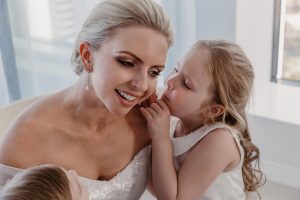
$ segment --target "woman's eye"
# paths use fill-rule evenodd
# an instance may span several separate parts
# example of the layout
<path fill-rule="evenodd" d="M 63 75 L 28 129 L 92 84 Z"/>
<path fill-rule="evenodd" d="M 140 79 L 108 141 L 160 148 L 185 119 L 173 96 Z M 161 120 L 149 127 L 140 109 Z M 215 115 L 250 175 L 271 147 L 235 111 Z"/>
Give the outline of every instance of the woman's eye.
<path fill-rule="evenodd" d="M 135 66 L 134 63 L 127 61 L 125 61 L 119 60 L 119 63 L 124 66 L 130 68 L 134 67 Z"/>
<path fill-rule="evenodd" d="M 176 68 L 174 68 L 175 73 L 177 73 L 179 70 Z"/>
<path fill-rule="evenodd" d="M 161 71 L 150 71 L 149 73 L 151 77 L 155 77 L 154 78 L 160 75 Z"/>

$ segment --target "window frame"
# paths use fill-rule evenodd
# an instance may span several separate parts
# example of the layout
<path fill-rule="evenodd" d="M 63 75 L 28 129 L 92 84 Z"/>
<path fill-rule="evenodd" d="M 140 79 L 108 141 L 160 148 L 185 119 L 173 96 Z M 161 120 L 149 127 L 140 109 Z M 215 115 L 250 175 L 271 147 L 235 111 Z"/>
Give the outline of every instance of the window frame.
<path fill-rule="evenodd" d="M 3 69 L 5 76 L 8 91 L 9 101 L 13 101 L 21 99 L 21 94 L 18 75 L 16 64 L 14 47 L 13 44 L 12 34 L 9 19 L 9 15 L 7 3 L 7 0 L 3 0 L 1 1 L 0 2 L 0 30 L 1 28 L 0 34 L 1 32 L 0 45 L 1 53 L 3 65 Z"/>
<path fill-rule="evenodd" d="M 281 73 L 282 75 L 283 67 L 283 61 L 284 55 L 283 57 L 284 47 L 284 36 L 285 20 L 286 0 L 275 0 L 274 6 L 274 10 L 273 31 L 273 41 L 272 58 L 271 77 L 271 81 L 277 83 L 288 84 L 286 85 L 300 86 L 300 81 L 296 80 L 283 79 Z"/>

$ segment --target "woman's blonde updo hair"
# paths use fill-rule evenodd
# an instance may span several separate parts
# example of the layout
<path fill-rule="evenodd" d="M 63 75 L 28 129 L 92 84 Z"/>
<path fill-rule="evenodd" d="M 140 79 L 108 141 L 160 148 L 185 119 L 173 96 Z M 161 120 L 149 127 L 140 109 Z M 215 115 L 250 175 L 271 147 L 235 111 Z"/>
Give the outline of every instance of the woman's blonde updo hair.
<path fill-rule="evenodd" d="M 252 65 L 240 47 L 236 44 L 227 41 L 219 40 L 206 40 L 197 42 L 194 46 L 194 48 L 205 48 L 209 53 L 208 65 L 214 81 L 211 87 L 213 92 L 213 101 L 224 106 L 225 111 L 222 115 L 212 121 L 221 121 L 238 129 L 241 133 L 240 137 L 242 146 L 244 150 L 245 154 L 243 165 L 243 178 L 245 187 L 245 191 L 256 191 L 261 184 L 263 175 L 260 169 L 259 164 L 260 153 L 258 147 L 252 143 L 246 119 L 246 107 L 249 101 L 252 91 L 254 79 L 254 73 Z M 256 165 L 251 164 L 254 160 Z"/>
<path fill-rule="evenodd" d="M 105 0 L 97 5 L 92 11 L 83 25 L 81 30 L 78 35 L 71 59 L 71 64 L 75 67 L 74 72 L 79 75 L 83 71 L 83 67 L 79 52 L 79 46 L 82 41 L 86 42 L 91 45 L 92 49 L 97 50 L 103 42 L 113 35 L 115 29 L 117 28 L 134 25 L 147 27 L 160 33 L 165 36 L 169 47 L 173 44 L 173 34 L 169 18 L 168 17 L 160 5 L 151 0 Z"/>

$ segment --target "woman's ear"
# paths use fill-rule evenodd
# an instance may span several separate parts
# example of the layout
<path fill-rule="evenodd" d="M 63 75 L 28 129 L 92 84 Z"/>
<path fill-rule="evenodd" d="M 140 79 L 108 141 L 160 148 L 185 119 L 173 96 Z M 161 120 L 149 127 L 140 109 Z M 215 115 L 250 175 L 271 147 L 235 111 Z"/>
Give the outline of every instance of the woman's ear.
<path fill-rule="evenodd" d="M 208 106 L 205 113 L 206 115 L 206 117 L 211 118 L 215 118 L 221 115 L 225 112 L 225 109 L 223 105 L 219 104 L 212 104 Z"/>
<path fill-rule="evenodd" d="M 90 44 L 86 42 L 81 42 L 79 47 L 79 51 L 81 58 L 84 69 L 88 72 L 92 72 L 93 71 L 92 58 L 92 54 L 90 46 Z"/>

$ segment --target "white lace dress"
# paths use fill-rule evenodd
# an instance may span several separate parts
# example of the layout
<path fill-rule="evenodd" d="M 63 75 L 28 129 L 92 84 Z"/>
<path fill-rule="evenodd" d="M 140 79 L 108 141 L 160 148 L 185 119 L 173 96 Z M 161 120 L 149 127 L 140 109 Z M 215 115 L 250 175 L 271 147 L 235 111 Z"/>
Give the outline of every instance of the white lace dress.
<path fill-rule="evenodd" d="M 150 156 L 151 148 L 150 146 L 146 146 L 136 154 L 133 160 L 121 171 L 114 177 L 108 181 L 104 181 L 94 180 L 82 177 L 79 177 L 79 180 L 88 188 L 90 200 L 135 200 L 139 199 L 142 195 L 146 188 L 149 176 L 150 164 Z M 16 174 L 23 170 L 16 168 L 12 167 L 3 165 L 0 164 L 0 188 L 9 180 Z"/>

